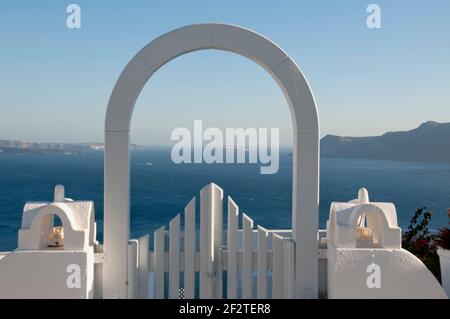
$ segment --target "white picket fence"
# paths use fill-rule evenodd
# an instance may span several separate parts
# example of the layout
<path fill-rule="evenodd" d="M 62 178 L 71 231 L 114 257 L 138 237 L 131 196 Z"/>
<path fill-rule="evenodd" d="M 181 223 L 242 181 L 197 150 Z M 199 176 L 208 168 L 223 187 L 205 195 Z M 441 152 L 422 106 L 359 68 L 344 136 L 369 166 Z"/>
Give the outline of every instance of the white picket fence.
<path fill-rule="evenodd" d="M 170 221 L 168 232 L 164 226 L 154 232 L 154 251 L 148 251 L 149 235 L 130 241 L 128 257 L 128 298 L 169 298 L 173 299 L 184 298 L 188 299 L 197 298 L 294 298 L 295 249 L 290 230 L 268 230 L 260 226 L 254 229 L 254 221 L 245 214 L 241 214 L 242 228 L 239 228 L 239 208 L 229 196 L 227 202 L 228 225 L 225 231 L 223 225 L 223 190 L 215 184 L 209 184 L 200 191 L 200 230 L 196 231 L 195 196 L 184 209 L 184 230 L 181 229 L 181 215 L 179 214 Z"/>

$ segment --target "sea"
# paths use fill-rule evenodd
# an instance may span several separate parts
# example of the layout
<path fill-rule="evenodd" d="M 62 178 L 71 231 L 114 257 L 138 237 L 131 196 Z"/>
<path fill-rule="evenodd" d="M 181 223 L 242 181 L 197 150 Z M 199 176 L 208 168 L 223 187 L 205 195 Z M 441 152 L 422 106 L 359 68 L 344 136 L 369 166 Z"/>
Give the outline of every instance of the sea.
<path fill-rule="evenodd" d="M 154 231 L 162 226 L 168 226 L 169 221 L 184 209 L 185 205 L 195 196 L 198 202 L 200 188 L 213 181 L 224 190 L 224 198 L 231 196 L 241 210 L 251 217 L 256 224 L 271 229 L 286 229 L 291 227 L 292 155 L 287 149 L 280 152 L 280 165 L 278 173 L 271 175 L 260 175 L 260 164 L 173 164 L 170 155 L 170 148 L 154 148 L 131 150 L 131 237 L 135 238 L 147 234 L 153 235 Z M 415 211 L 423 206 L 433 212 L 430 229 L 438 229 L 448 224 L 447 210 L 450 206 L 450 163 L 405 162 L 361 159 L 336 159 L 322 158 L 320 162 L 320 203 L 319 222 L 321 228 L 325 228 L 331 202 L 350 201 L 357 197 L 358 188 L 364 187 L 368 189 L 371 201 L 393 202 L 396 206 L 399 225 L 405 229 Z M 88 151 L 80 154 L 69 155 L 7 154 L 0 155 L 0 251 L 8 251 L 17 248 L 17 236 L 21 221 L 24 204 L 28 201 L 52 201 L 54 185 L 64 184 L 67 197 L 77 200 L 91 200 L 95 202 L 98 241 L 102 242 L 103 232 L 103 151 Z"/>

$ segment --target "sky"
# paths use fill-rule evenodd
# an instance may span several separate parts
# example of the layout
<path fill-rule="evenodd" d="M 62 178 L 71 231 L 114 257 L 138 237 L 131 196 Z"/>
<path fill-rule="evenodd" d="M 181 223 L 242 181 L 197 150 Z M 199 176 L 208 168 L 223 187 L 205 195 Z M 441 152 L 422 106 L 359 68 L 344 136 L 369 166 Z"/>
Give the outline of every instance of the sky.
<path fill-rule="evenodd" d="M 450 0 L 416 1 L 323 1 L 80 1 L 21 1 L 1 1 L 0 11 L 0 138 L 40 142 L 91 142 L 104 140 L 104 119 L 109 96 L 120 73 L 131 58 L 150 41 L 168 31 L 192 23 L 217 22 L 236 24 L 263 34 L 283 48 L 298 64 L 311 86 L 319 112 L 321 136 L 328 134 L 351 136 L 379 135 L 387 131 L 409 130 L 426 121 L 450 122 Z M 170 134 L 177 127 L 193 128 L 193 120 L 202 119 L 204 127 L 280 128 L 280 144 L 290 146 L 292 129 L 289 110 L 281 90 L 270 76 L 255 63 L 235 54 L 213 50 L 189 53 L 176 59 L 159 69 L 147 83 L 138 99 L 132 121 L 131 141 L 143 145 L 171 145 Z M 381 7 L 381 29 L 369 29 L 366 24 L 367 6 L 373 2 Z M 81 29 L 68 29 L 66 8 L 73 2 L 81 7 Z"/>

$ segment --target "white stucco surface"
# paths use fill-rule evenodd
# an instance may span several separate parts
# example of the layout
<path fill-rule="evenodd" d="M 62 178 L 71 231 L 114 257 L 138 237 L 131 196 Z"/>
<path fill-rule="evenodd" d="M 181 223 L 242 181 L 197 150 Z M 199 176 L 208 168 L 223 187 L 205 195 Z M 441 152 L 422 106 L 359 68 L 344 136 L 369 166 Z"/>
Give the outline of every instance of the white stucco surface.
<path fill-rule="evenodd" d="M 94 269 L 94 257 L 92 247 L 86 251 L 16 251 L 12 252 L 0 260 L 0 298 L 54 298 L 58 299 L 73 298 L 79 298 L 84 299 L 93 297 Z M 78 265 L 80 268 L 80 287 L 69 288 L 67 284 L 67 280 L 71 273 L 67 271 L 69 265 Z"/>
<path fill-rule="evenodd" d="M 327 262 L 328 298 L 447 298 L 446 294 L 434 276 L 420 260 L 409 252 L 401 248 L 401 230 L 398 226 L 395 206 L 391 203 L 370 202 L 367 189 L 360 189 L 358 199 L 345 203 L 331 203 L 329 219 L 327 223 Z M 361 229 L 366 236 L 364 249 L 358 246 L 358 233 Z"/>
<path fill-rule="evenodd" d="M 18 233 L 18 248 L 12 252 L 4 255 L 0 259 L 0 298 L 94 298 L 94 250 L 97 244 L 94 210 L 94 204 L 90 201 L 76 201 L 65 199 L 63 186 L 59 185 L 55 189 L 55 202 L 30 202 L 25 205 L 22 220 L 22 226 Z M 59 216 L 62 223 L 64 237 L 57 238 L 64 246 L 52 247 L 50 240 L 54 226 L 54 216 Z"/>
<path fill-rule="evenodd" d="M 404 249 L 365 249 L 337 248 L 328 250 L 328 298 L 359 298 L 363 299 L 378 298 L 382 298 L 386 299 L 393 298 L 403 299 L 408 298 L 428 298 L 432 299 L 441 298 L 448 298 L 439 283 L 434 276 L 419 259 Z M 368 266 L 373 263 L 380 266 L 380 288 L 369 288 L 367 284 L 367 278 L 371 273 L 367 271 Z"/>
<path fill-rule="evenodd" d="M 439 248 L 437 251 L 440 261 L 440 267 L 441 271 L 442 283 L 443 288 L 447 295 L 448 296 L 450 297 L 450 250 L 446 249 Z"/>

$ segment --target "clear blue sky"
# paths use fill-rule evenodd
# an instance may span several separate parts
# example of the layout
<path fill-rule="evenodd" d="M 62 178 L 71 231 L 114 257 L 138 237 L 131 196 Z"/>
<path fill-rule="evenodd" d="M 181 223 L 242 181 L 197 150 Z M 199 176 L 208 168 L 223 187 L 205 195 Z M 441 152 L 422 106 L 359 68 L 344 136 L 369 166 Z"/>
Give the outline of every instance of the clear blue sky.
<path fill-rule="evenodd" d="M 104 116 L 108 99 L 116 79 L 125 65 L 139 49 L 161 34 L 186 24 L 206 22 L 222 22 L 240 25 L 266 35 L 291 55 L 306 75 L 316 97 L 321 123 L 321 135 L 330 134 L 357 136 L 381 134 L 386 131 L 410 129 L 427 120 L 450 122 L 450 0 L 419 1 L 223 1 L 42 1 L 2 1 L 0 7 L 0 138 L 58 142 L 103 141 Z M 194 119 L 203 119 L 206 126 L 227 127 L 280 127 L 281 144 L 289 144 L 292 129 L 287 105 L 279 88 L 266 72 L 252 62 L 233 54 L 209 50 L 182 56 L 163 67 L 148 82 L 137 103 L 132 124 L 132 141 L 146 145 L 170 143 L 170 132 L 177 126 L 192 127 Z M 374 30 L 366 28 L 366 6 L 375 2 L 381 6 L 382 29 Z M 66 6 L 74 2 L 81 6 L 81 29 L 71 30 L 66 27 Z"/>

